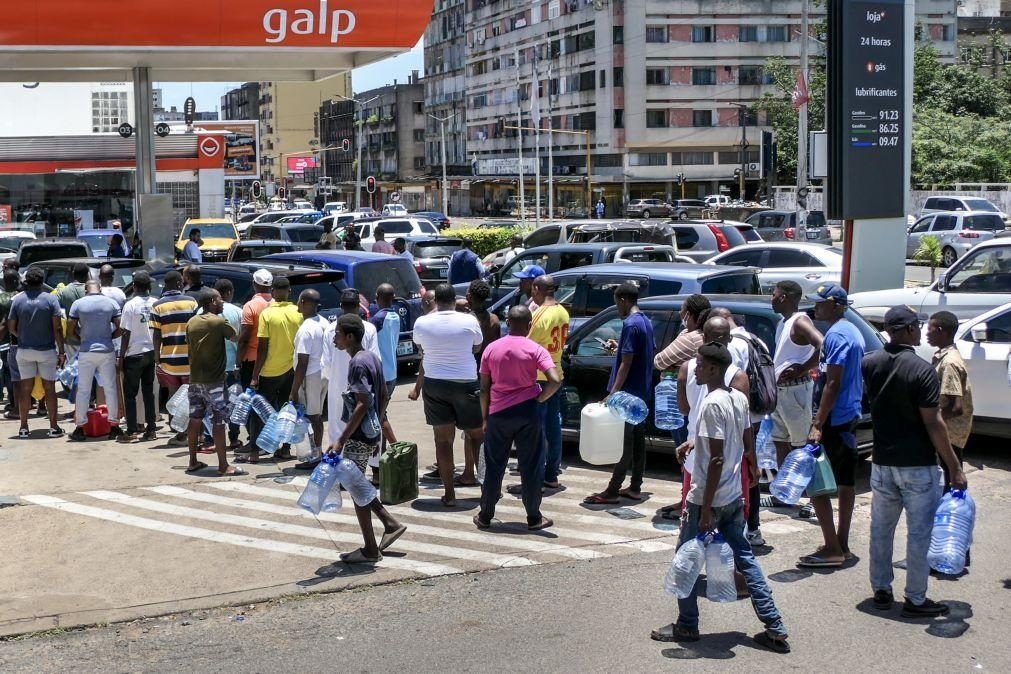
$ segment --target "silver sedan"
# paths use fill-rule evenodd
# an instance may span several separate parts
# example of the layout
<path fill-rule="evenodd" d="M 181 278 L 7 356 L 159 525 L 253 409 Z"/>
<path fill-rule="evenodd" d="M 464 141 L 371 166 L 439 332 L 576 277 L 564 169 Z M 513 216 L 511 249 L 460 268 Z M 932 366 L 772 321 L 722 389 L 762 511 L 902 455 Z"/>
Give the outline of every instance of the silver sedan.
<path fill-rule="evenodd" d="M 759 269 L 759 277 L 763 293 L 770 293 L 777 282 L 785 280 L 797 281 L 806 293 L 825 283 L 840 283 L 843 257 L 841 250 L 824 245 L 798 242 L 764 242 L 738 247 L 715 256 L 707 261 L 708 264 L 754 267 Z"/>

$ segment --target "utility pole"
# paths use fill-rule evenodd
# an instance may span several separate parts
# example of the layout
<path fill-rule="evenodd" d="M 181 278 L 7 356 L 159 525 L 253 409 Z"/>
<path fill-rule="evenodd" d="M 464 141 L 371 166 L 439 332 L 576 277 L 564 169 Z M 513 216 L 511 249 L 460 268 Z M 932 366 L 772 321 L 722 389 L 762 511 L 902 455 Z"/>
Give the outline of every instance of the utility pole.
<path fill-rule="evenodd" d="M 798 131 L 797 181 L 797 194 L 808 185 L 808 103 L 804 102 L 799 108 Z M 809 43 L 810 37 L 808 0 L 801 0 L 801 38 L 800 71 L 805 83 L 809 88 Z M 798 240 L 805 240 L 806 221 L 798 198 L 797 209 Z"/>
<path fill-rule="evenodd" d="M 535 227 L 539 228 L 541 224 L 541 214 L 540 210 L 541 198 L 540 147 L 540 127 L 541 123 L 539 89 L 539 79 L 537 69 L 537 50 L 535 46 L 532 70 L 531 93 L 531 117 L 535 130 Z"/>
<path fill-rule="evenodd" d="M 514 50 L 516 62 L 517 98 L 517 129 L 518 151 L 518 167 L 520 207 L 520 219 L 521 225 L 525 225 L 525 187 L 523 165 L 523 144 L 522 131 L 523 125 L 520 75 L 519 50 Z"/>
<path fill-rule="evenodd" d="M 441 127 L 441 151 L 442 173 L 442 212 L 444 216 L 449 216 L 448 203 L 448 186 L 447 163 L 446 140 L 446 123 L 456 117 L 458 113 L 454 113 L 444 118 L 428 113 L 428 116 L 439 122 Z"/>
<path fill-rule="evenodd" d="M 552 64 L 549 62 L 548 73 L 548 95 L 549 103 L 548 126 L 548 219 L 549 223 L 553 223 L 554 215 L 554 199 L 553 176 L 553 123 L 551 99 L 551 84 Z"/>

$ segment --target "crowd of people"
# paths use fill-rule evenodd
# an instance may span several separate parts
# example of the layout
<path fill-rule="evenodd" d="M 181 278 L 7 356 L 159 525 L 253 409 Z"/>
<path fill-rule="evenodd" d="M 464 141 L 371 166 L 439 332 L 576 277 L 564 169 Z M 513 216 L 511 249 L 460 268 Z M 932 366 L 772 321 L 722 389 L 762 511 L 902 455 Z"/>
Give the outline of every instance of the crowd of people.
<path fill-rule="evenodd" d="M 966 488 L 960 459 L 971 428 L 972 402 L 965 366 L 952 343 L 958 320 L 946 311 L 928 317 L 927 339 L 938 350 L 932 365 L 913 353 L 921 338 L 920 316 L 906 307 L 891 308 L 884 320 L 890 343 L 868 353 L 861 331 L 845 317 L 849 304 L 845 289 L 826 284 L 806 298 L 814 303 L 814 320 L 799 307 L 805 296 L 798 283 L 778 283 L 769 301 L 781 318 L 772 353 L 728 311 L 698 294 L 684 299 L 680 335 L 658 352 L 650 318 L 638 308 L 638 285 L 625 281 L 613 293 L 623 329 L 606 347 L 614 356 L 607 396 L 623 391 L 652 404 L 656 371 L 676 375 L 685 428 L 674 431 L 683 481 L 681 501 L 661 508 L 663 516 L 681 520 L 679 545 L 704 532 L 719 531 L 734 551 L 742 596 L 749 596 L 765 629 L 758 641 L 775 651 L 788 651 L 787 631 L 752 549 L 763 544 L 755 437 L 767 412 L 779 461 L 795 448 L 817 443 L 827 455 L 839 491 L 836 509 L 828 495 L 810 499 L 825 544 L 797 560 L 800 567 L 833 569 L 851 562 L 850 535 L 858 461 L 856 429 L 867 399 L 874 428 L 870 565 L 874 607 L 892 608 L 892 547 L 897 520 L 904 510 L 908 523 L 904 617 L 941 616 L 948 608 L 927 598 L 927 553 L 932 519 L 943 485 Z M 363 313 L 359 291 L 347 288 L 340 297 L 342 315 L 333 323 L 319 316 L 320 294 L 310 289 L 293 299 L 288 279 L 261 269 L 253 274 L 255 293 L 240 309 L 227 279 L 204 287 L 198 265 L 166 273 L 161 297 L 151 297 L 151 277 L 143 270 L 133 277 L 134 295 L 128 302 L 104 268 L 94 281 L 86 265 L 77 266 L 72 283 L 51 294 L 44 289 L 41 270 L 30 268 L 21 284 L 16 269 L 5 268 L 0 303 L 0 357 L 14 394 L 6 413 L 21 422 L 19 437 L 28 438 L 32 388 L 41 379 L 51 438 L 60 437 L 55 386 L 58 370 L 76 359 L 79 375 L 72 440 L 82 440 L 96 375 L 107 405 L 112 438 L 124 443 L 155 441 L 159 428 L 155 380 L 169 395 L 189 384 L 189 427 L 168 442 L 189 448 L 188 474 L 208 469 L 199 454 L 216 454 L 218 476 L 244 474 L 235 464 L 260 462 L 261 419 L 250 414 L 246 440 L 228 418 L 228 388 L 235 384 L 258 391 L 277 411 L 289 400 L 305 407 L 316 457 L 294 468 L 311 471 L 325 451 L 339 453 L 367 473 L 396 437 L 386 410 L 397 383 L 397 346 L 401 330 L 392 285 L 379 285 L 371 314 Z M 570 314 L 555 299 L 555 281 L 540 269 L 523 287 L 526 300 L 508 310 L 506 337 L 487 307 L 490 287 L 474 277 L 464 300 L 446 283 L 426 292 L 412 332 L 423 358 L 409 400 L 420 400 L 436 446 L 436 467 L 421 478 L 443 483 L 442 505 L 453 509 L 458 488 L 478 486 L 478 465 L 483 465 L 480 510 L 472 519 L 479 529 L 493 529 L 510 451 L 516 451 L 520 480 L 504 490 L 521 497 L 531 532 L 554 525 L 541 511 L 542 497 L 562 489 L 560 396 L 562 352 L 568 336 Z M 604 489 L 585 497 L 589 506 L 641 501 L 646 459 L 645 425 L 626 424 L 622 455 Z M 377 501 L 356 507 L 365 545 L 342 557 L 350 563 L 374 563 L 407 530 Z M 652 633 L 657 641 L 699 640 L 697 596 L 678 601 L 678 620 Z M 755 391 L 763 355 L 774 366 L 774 409 L 762 410 Z M 453 444 L 462 432 L 464 469 L 456 474 Z M 289 447 L 281 446 L 272 460 L 293 460 Z M 384 527 L 378 544 L 372 528 L 373 513 Z M 477 257 L 465 247 L 462 262 L 471 266 Z M 138 417 L 138 395 L 144 406 L 143 427 Z"/>

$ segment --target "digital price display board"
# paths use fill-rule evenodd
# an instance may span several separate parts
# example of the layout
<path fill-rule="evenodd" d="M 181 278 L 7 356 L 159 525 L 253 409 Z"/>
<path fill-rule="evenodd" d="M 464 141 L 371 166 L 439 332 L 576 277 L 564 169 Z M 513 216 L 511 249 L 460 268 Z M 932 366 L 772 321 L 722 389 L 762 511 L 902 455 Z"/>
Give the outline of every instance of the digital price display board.
<path fill-rule="evenodd" d="M 907 187 L 905 182 L 906 68 L 906 8 L 903 0 L 882 0 L 870 1 L 834 0 L 830 5 L 829 30 L 829 146 L 828 217 L 834 219 L 872 219 L 904 216 Z"/>

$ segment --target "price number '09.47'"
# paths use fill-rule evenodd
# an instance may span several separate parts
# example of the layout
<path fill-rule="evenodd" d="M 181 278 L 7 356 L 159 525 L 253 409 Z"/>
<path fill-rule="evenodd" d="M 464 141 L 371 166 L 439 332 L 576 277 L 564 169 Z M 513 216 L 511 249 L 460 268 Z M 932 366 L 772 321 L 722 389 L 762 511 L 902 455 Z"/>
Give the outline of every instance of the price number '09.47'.
<path fill-rule="evenodd" d="M 894 147 L 898 146 L 898 142 L 899 140 L 898 136 L 881 136 L 878 140 L 878 145 L 881 147 Z"/>

